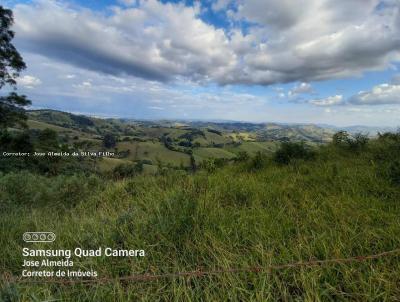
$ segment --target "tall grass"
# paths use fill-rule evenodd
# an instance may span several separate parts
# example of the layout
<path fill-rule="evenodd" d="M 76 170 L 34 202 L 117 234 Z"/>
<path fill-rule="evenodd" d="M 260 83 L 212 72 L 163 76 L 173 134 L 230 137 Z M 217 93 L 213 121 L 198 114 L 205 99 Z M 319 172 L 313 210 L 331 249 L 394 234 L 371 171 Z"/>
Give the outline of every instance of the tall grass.
<path fill-rule="evenodd" d="M 372 142 L 368 150 L 356 153 L 330 146 L 320 149 L 313 160 L 296 159 L 283 166 L 270 159 L 262 158 L 262 165 L 254 169 L 254 163 L 244 161 L 209 172 L 203 171 L 190 175 L 174 171 L 162 176 L 139 176 L 125 180 L 104 182 L 97 178 L 84 176 L 43 178 L 25 172 L 3 175 L 0 179 L 1 212 L 0 217 L 0 266 L 2 271 L 16 275 L 21 273 L 23 232 L 48 230 L 58 234 L 53 244 L 35 244 L 35 248 L 95 248 L 103 246 L 146 250 L 146 258 L 94 258 L 76 259 L 76 268 L 96 269 L 101 277 L 115 277 L 146 273 L 159 274 L 200 269 L 220 269 L 265 266 L 312 259 L 325 259 L 378 253 L 400 247 L 400 187 L 390 179 L 390 159 L 383 159 L 376 155 L 384 143 Z M 79 284 L 70 285 L 6 283 L 2 286 L 0 297 L 5 301 L 37 301 L 57 299 L 72 301 L 331 301 L 397 301 L 400 296 L 400 257 L 390 257 L 359 263 L 334 264 L 321 267 L 307 267 L 262 273 L 223 274 L 189 279 L 167 279 L 149 282 L 142 282 L 98 284 L 90 286 Z"/>

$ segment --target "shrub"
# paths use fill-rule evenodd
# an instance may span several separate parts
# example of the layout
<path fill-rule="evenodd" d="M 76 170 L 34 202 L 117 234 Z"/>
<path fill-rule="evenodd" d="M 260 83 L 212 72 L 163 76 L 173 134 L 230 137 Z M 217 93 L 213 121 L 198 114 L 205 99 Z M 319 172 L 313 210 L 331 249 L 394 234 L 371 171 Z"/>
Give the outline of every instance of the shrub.
<path fill-rule="evenodd" d="M 245 151 L 240 151 L 237 155 L 234 160 L 238 162 L 247 161 L 249 158 L 249 156 L 247 152 Z"/>
<path fill-rule="evenodd" d="M 216 134 L 222 136 L 222 132 L 211 128 L 208 128 L 207 130 L 208 132 Z"/>
<path fill-rule="evenodd" d="M 383 133 L 378 133 L 378 140 L 381 141 L 393 141 L 400 142 L 400 131 L 396 132 L 398 133 L 386 132 L 382 134 Z"/>
<path fill-rule="evenodd" d="M 135 176 L 143 171 L 143 163 L 141 162 L 134 164 L 121 164 L 114 168 L 113 173 L 114 177 L 118 178 L 122 178 L 131 177 Z"/>
<path fill-rule="evenodd" d="M 368 143 L 369 139 L 367 135 L 361 133 L 357 133 L 352 137 L 345 131 L 339 131 L 333 135 L 332 142 L 334 145 L 343 148 L 348 149 L 352 151 L 358 151 L 364 148 L 365 148 Z"/>
<path fill-rule="evenodd" d="M 261 169 L 264 167 L 265 167 L 267 159 L 266 155 L 259 151 L 258 151 L 253 158 L 252 157 L 249 163 L 249 167 L 248 167 L 250 171 L 253 171 Z"/>
<path fill-rule="evenodd" d="M 389 165 L 388 174 L 390 180 L 393 184 L 400 185 L 400 161 L 398 160 L 396 160 Z"/>
<path fill-rule="evenodd" d="M 341 146 L 346 145 L 349 139 L 349 134 L 345 131 L 339 131 L 335 133 L 332 138 L 332 143 L 337 146 Z"/>
<path fill-rule="evenodd" d="M 205 160 L 204 160 L 201 162 L 200 167 L 206 170 L 210 173 L 214 172 L 216 169 L 221 167 L 225 165 L 226 163 L 226 159 L 220 158 L 210 158 Z"/>
<path fill-rule="evenodd" d="M 153 165 L 153 162 L 149 159 L 144 159 L 140 161 L 142 164 Z"/>
<path fill-rule="evenodd" d="M 275 152 L 274 159 L 277 163 L 282 164 L 288 164 L 294 159 L 300 159 L 309 160 L 314 158 L 316 153 L 312 150 L 306 147 L 304 143 L 286 142 L 282 143 L 281 142 L 280 148 Z"/>
<path fill-rule="evenodd" d="M 116 139 L 114 135 L 112 134 L 106 134 L 103 139 L 103 141 L 104 147 L 108 148 L 112 148 L 116 146 Z"/>
<path fill-rule="evenodd" d="M 358 151 L 364 148 L 365 148 L 368 143 L 369 139 L 368 136 L 360 133 L 358 133 L 354 135 L 354 138 L 348 138 L 347 143 L 348 148 L 353 151 Z"/>
<path fill-rule="evenodd" d="M 41 150 L 48 151 L 54 151 L 58 150 L 59 145 L 58 140 L 58 136 L 57 132 L 51 129 L 47 128 L 45 129 L 39 133 L 38 140 L 38 146 Z"/>

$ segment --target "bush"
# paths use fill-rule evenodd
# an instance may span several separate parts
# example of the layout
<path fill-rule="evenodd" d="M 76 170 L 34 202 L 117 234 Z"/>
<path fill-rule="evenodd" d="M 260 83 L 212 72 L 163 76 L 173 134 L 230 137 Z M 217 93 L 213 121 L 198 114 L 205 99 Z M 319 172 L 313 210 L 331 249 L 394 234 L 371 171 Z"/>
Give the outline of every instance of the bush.
<path fill-rule="evenodd" d="M 342 146 L 346 145 L 348 141 L 350 138 L 349 134 L 345 131 L 339 131 L 334 134 L 332 138 L 332 143 L 336 146 Z"/>
<path fill-rule="evenodd" d="M 112 148 L 116 146 L 116 137 L 112 134 L 106 134 L 103 139 L 103 141 L 104 147 L 108 148 Z"/>
<path fill-rule="evenodd" d="M 247 161 L 249 158 L 249 154 L 245 151 L 240 151 L 237 155 L 234 160 L 238 162 L 240 162 Z"/>
<path fill-rule="evenodd" d="M 135 176 L 139 174 L 143 171 L 143 163 L 139 162 L 140 163 L 132 164 L 121 164 L 114 168 L 113 173 L 113 175 L 117 178 L 122 178 L 131 177 Z"/>
<path fill-rule="evenodd" d="M 349 138 L 347 142 L 347 145 L 350 150 L 354 151 L 358 151 L 365 148 L 367 145 L 369 140 L 368 136 L 360 133 L 356 133 L 358 134 L 355 134 L 353 139 Z"/>
<path fill-rule="evenodd" d="M 46 128 L 39 133 L 38 140 L 38 147 L 40 150 L 47 151 L 56 151 L 59 149 L 58 136 L 57 132 L 51 129 L 47 128 Z"/>
<path fill-rule="evenodd" d="M 279 163 L 280 164 L 288 164 L 294 159 L 300 159 L 309 160 L 314 158 L 315 156 L 315 152 L 306 147 L 303 143 L 287 142 L 283 142 L 285 143 L 281 143 L 280 147 L 275 153 L 274 158 L 275 162 Z"/>
<path fill-rule="evenodd" d="M 398 160 L 396 160 L 389 165 L 388 173 L 390 181 L 394 184 L 399 185 L 400 185 L 400 161 Z"/>
<path fill-rule="evenodd" d="M 361 133 L 357 133 L 352 137 L 345 131 L 339 131 L 333 135 L 332 141 L 333 145 L 353 151 L 359 151 L 367 146 L 369 139 L 367 135 Z"/>
<path fill-rule="evenodd" d="M 221 168 L 222 167 L 226 164 L 227 160 L 222 158 L 208 158 L 210 159 L 203 160 L 200 165 L 200 167 L 206 170 L 210 173 L 214 172 L 217 168 Z"/>
<path fill-rule="evenodd" d="M 258 151 L 254 157 L 250 159 L 249 165 L 248 167 L 250 171 L 253 171 L 261 169 L 266 166 L 267 159 L 266 155 L 259 151 Z"/>

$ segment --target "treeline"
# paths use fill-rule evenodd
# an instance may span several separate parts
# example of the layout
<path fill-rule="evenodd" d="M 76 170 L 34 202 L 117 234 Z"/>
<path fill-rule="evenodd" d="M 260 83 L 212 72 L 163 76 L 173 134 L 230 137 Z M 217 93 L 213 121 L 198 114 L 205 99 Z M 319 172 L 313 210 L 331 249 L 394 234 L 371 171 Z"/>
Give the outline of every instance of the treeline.
<path fill-rule="evenodd" d="M 376 166 L 378 174 L 387 178 L 395 184 L 400 184 L 400 131 L 396 133 L 387 132 L 379 135 L 373 139 L 369 139 L 367 135 L 359 134 L 351 135 L 345 131 L 339 131 L 333 135 L 332 142 L 328 144 L 313 147 L 302 142 L 282 142 L 277 150 L 272 154 L 257 152 L 254 156 L 250 156 L 246 151 L 239 152 L 236 157 L 232 159 L 214 158 L 207 159 L 200 163 L 199 168 L 209 172 L 213 172 L 222 167 L 228 164 L 237 163 L 246 171 L 250 172 L 266 168 L 270 165 L 278 165 L 285 166 L 295 164 L 298 162 L 311 162 L 323 158 L 331 159 L 337 157 L 366 157 Z"/>

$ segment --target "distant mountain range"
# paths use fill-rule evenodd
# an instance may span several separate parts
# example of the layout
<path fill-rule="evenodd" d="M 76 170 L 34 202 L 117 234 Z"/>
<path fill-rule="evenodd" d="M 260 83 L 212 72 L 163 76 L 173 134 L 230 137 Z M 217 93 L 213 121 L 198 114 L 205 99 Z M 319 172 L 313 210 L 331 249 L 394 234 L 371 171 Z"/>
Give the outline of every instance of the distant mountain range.
<path fill-rule="evenodd" d="M 398 130 L 394 127 L 375 127 L 358 125 L 354 126 L 343 127 L 321 124 L 304 124 L 268 123 L 258 123 L 227 121 L 210 121 L 188 120 L 141 120 L 121 118 L 101 118 L 75 114 L 54 110 L 29 110 L 28 113 L 30 119 L 32 120 L 66 128 L 79 130 L 88 133 L 100 135 L 105 134 L 102 132 L 126 133 L 126 127 L 135 127 L 138 132 L 142 128 L 170 128 L 185 129 L 189 128 L 204 129 L 213 129 L 225 133 L 248 133 L 255 141 L 276 141 L 293 140 L 297 141 L 328 142 L 334 133 L 340 130 L 345 130 L 352 134 L 360 132 L 373 136 L 380 132 L 392 132 Z"/>

